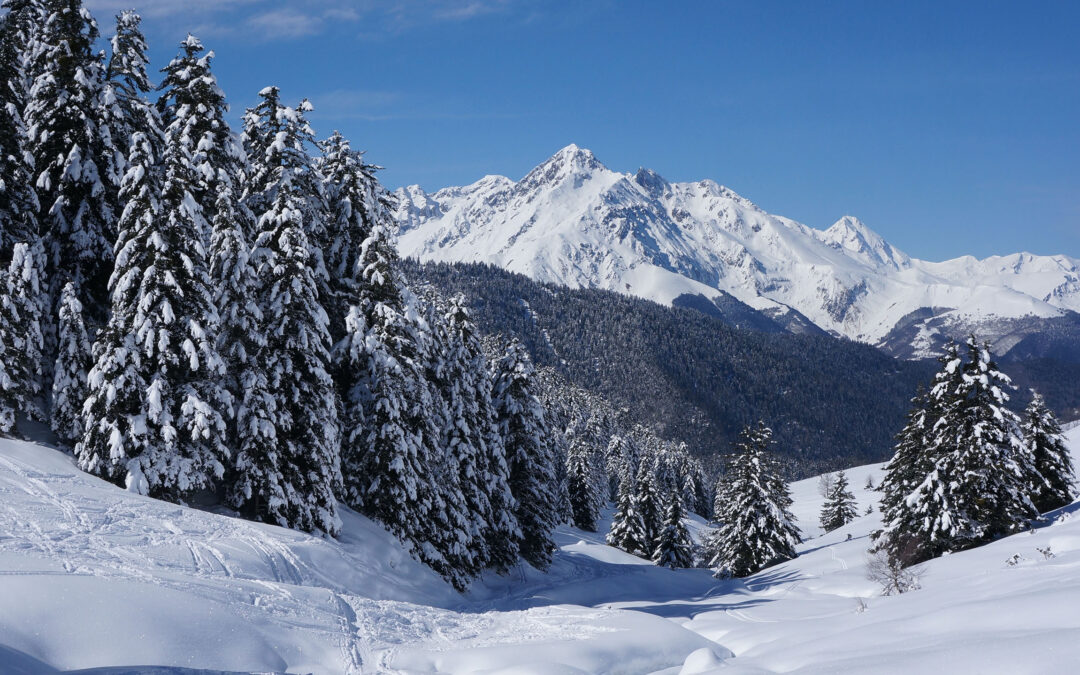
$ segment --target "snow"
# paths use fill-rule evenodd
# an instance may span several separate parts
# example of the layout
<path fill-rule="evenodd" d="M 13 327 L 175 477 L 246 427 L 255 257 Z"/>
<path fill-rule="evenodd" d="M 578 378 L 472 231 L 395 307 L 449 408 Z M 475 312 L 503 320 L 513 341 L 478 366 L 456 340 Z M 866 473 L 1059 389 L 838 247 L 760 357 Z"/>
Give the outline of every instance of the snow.
<path fill-rule="evenodd" d="M 799 546 L 800 557 L 743 580 L 717 581 L 705 570 L 665 570 L 603 545 L 604 535 L 563 527 L 555 533 L 559 549 L 548 574 L 521 565 L 505 577 L 485 576 L 464 597 L 414 560 L 380 526 L 342 507 L 343 532 L 337 541 L 162 502 L 127 492 L 78 471 L 66 454 L 32 443 L 0 440 L 0 673 L 134 666 L 255 672 L 554 673 L 742 673 L 1071 672 L 1080 660 L 1080 612 L 1080 503 L 1064 508 L 1036 530 L 927 563 L 920 590 L 887 598 L 864 575 L 869 532 L 879 525 L 876 511 L 826 535 L 816 525 L 822 501 L 815 478 L 792 484 L 793 510 L 808 541 Z M 879 495 L 864 488 L 867 475 L 880 484 L 881 464 L 847 469 L 861 514 Z M 1075 455 L 1080 448 L 1080 427 L 1066 432 Z M 706 525 L 694 517 L 686 523 L 698 536 Z"/>
<path fill-rule="evenodd" d="M 611 171 L 586 150 L 570 144 L 517 182 L 491 175 L 469 186 L 445 188 L 429 195 L 416 185 L 397 190 L 401 255 L 428 261 L 482 261 L 547 282 L 617 291 L 668 304 L 685 292 L 713 297 L 723 290 L 758 310 L 794 308 L 826 331 L 877 344 L 907 315 L 922 308 L 939 308 L 950 324 L 982 324 L 993 318 L 1058 317 L 1066 310 L 1080 311 L 1080 260 L 1063 256 L 1035 256 L 1024 253 L 978 261 L 971 257 L 937 263 L 913 259 L 892 246 L 855 217 L 846 216 L 824 231 L 769 213 L 716 182 L 670 183 L 649 170 L 631 174 Z M 929 355 L 925 334 L 917 340 L 915 356 Z"/>

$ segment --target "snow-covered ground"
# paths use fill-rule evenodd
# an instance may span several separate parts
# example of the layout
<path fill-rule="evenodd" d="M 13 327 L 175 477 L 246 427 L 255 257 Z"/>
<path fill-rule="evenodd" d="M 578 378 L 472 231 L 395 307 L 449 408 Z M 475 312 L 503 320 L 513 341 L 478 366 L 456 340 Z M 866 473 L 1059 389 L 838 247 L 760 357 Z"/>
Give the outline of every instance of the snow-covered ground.
<path fill-rule="evenodd" d="M 0 673 L 33 673 L 95 668 L 94 673 L 133 672 L 120 666 L 157 666 L 155 672 L 181 673 L 183 668 L 248 672 L 561 673 L 746 673 L 1073 672 L 1080 654 L 1080 518 L 1068 507 L 1046 527 L 927 564 L 920 591 L 886 599 L 865 576 L 867 537 L 878 522 L 876 512 L 822 537 L 816 523 L 821 503 L 816 478 L 794 484 L 795 510 L 808 537 L 799 558 L 741 581 L 716 581 L 705 570 L 664 571 L 602 544 L 602 535 L 563 529 L 554 566 L 546 575 L 527 568 L 481 580 L 463 597 L 406 555 L 390 536 L 358 514 L 346 513 L 344 533 L 338 542 L 138 497 L 79 472 L 64 454 L 30 443 L 0 441 Z M 867 474 L 880 483 L 881 467 L 868 466 L 847 471 L 862 510 L 878 496 L 863 489 Z M 1080 428 L 1067 432 L 1073 449 L 1080 449 Z"/>

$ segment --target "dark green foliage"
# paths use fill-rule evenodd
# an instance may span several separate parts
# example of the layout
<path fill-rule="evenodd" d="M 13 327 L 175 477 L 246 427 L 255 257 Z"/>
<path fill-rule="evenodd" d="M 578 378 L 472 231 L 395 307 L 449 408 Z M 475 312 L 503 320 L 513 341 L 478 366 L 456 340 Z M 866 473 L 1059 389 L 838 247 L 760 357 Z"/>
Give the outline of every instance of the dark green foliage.
<path fill-rule="evenodd" d="M 857 516 L 856 503 L 853 493 L 848 489 L 849 485 L 845 472 L 841 471 L 836 474 L 831 491 L 828 495 L 822 510 L 820 520 L 821 527 L 827 532 L 834 530 L 845 525 L 853 520 Z"/>
<path fill-rule="evenodd" d="M 823 336 L 772 335 L 738 330 L 693 310 L 664 307 L 648 301 L 600 290 L 574 290 L 538 283 L 487 265 L 411 264 L 405 268 L 410 278 L 430 281 L 448 293 L 463 292 L 471 301 L 480 331 L 518 336 L 539 364 L 556 366 L 575 384 L 606 398 L 617 408 L 626 408 L 631 418 L 650 424 L 659 436 L 687 442 L 694 454 L 704 456 L 724 454 L 741 428 L 759 416 L 775 429 L 779 446 L 794 462 L 786 468 L 799 476 L 820 473 L 822 469 L 881 460 L 889 451 L 893 431 L 901 425 L 907 402 L 919 381 L 930 374 L 926 364 L 894 360 L 871 347 Z"/>
<path fill-rule="evenodd" d="M 683 520 L 685 513 L 681 498 L 676 494 L 672 494 L 665 512 L 664 523 L 651 559 L 656 565 L 676 569 L 692 567 L 694 562 L 693 543 Z"/>
<path fill-rule="evenodd" d="M 643 520 L 638 505 L 638 492 L 636 482 L 632 473 L 628 471 L 623 474 L 619 484 L 616 506 L 611 529 L 606 538 L 608 544 L 634 555 L 644 556 L 648 550 L 648 543 Z"/>
<path fill-rule="evenodd" d="M 1030 496 L 1044 480 L 1037 470 L 1031 447 L 1021 438 L 1020 419 L 1007 407 L 1009 383 L 993 362 L 988 349 L 972 336 L 967 342 L 967 359 L 963 358 L 955 343 L 948 344 L 940 361 L 941 367 L 927 396 L 916 399 L 906 427 L 898 437 L 897 451 L 882 483 L 883 530 L 874 534 L 874 551 L 884 551 L 893 565 L 912 565 L 941 555 L 991 541 L 1019 530 L 1036 512 Z"/>
<path fill-rule="evenodd" d="M 718 483 L 716 501 L 717 509 L 716 518 L 721 527 L 707 542 L 710 564 L 718 577 L 746 577 L 768 566 L 796 557 L 795 547 L 800 541 L 799 531 L 789 510 L 791 499 L 787 486 L 780 477 L 777 464 L 768 453 L 771 437 L 770 430 L 760 421 L 757 426 L 748 428 L 743 431 L 727 470 Z"/>
<path fill-rule="evenodd" d="M 43 4 L 46 18 L 31 43 L 27 75 L 32 78 L 24 118 L 27 127 L 37 131 L 27 148 L 35 158 L 35 177 L 40 205 L 38 221 L 47 245 L 49 283 L 55 298 L 66 281 L 75 280 L 85 309 L 99 321 L 103 320 L 108 303 L 107 283 L 113 263 L 112 245 L 117 235 L 117 180 L 123 167 L 116 165 L 121 157 L 103 117 L 104 67 L 95 43 L 99 36 L 97 25 L 84 11 L 81 0 L 46 0 Z"/>
<path fill-rule="evenodd" d="M 1075 496 L 1075 475 L 1070 452 L 1064 442 L 1058 422 L 1039 394 L 1035 393 L 1031 402 L 1025 411 L 1022 427 L 1025 442 L 1032 451 L 1036 469 L 1040 480 L 1031 488 L 1032 500 L 1037 510 L 1042 513 L 1056 509 L 1071 503 Z"/>
<path fill-rule="evenodd" d="M 515 515 L 520 529 L 519 549 L 522 557 L 538 569 L 545 570 L 550 566 L 555 545 L 552 536 L 556 526 L 557 490 L 556 462 L 550 440 L 551 431 L 545 419 L 543 408 L 535 394 L 534 369 L 524 349 L 517 342 L 511 342 L 493 366 L 494 389 L 493 398 L 509 470 L 509 486 L 516 503 Z"/>

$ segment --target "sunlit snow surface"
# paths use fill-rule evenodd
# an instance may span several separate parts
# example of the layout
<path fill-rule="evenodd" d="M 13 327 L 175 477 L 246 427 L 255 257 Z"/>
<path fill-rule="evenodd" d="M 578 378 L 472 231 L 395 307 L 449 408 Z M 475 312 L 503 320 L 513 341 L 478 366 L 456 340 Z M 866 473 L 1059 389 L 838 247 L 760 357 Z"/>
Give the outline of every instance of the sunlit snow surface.
<path fill-rule="evenodd" d="M 93 669 L 94 674 L 133 672 L 120 666 L 157 666 L 152 672 L 176 674 L 193 668 L 244 672 L 671 673 L 912 673 L 1068 673 L 1080 660 L 1080 518 L 1067 508 L 1041 529 L 927 564 L 921 591 L 884 599 L 864 574 L 867 535 L 877 524 L 876 512 L 823 537 L 815 524 L 821 503 L 815 479 L 794 484 L 795 512 L 809 537 L 799 558 L 742 581 L 719 582 L 703 570 L 667 571 L 602 545 L 602 536 L 566 528 L 559 532 L 560 550 L 548 575 L 524 568 L 478 581 L 469 596 L 461 597 L 405 554 L 393 539 L 365 518 L 346 512 L 342 538 L 336 542 L 134 496 L 76 471 L 67 456 L 39 445 L 0 440 L 0 674 Z M 862 489 L 868 474 L 879 484 L 880 466 L 847 471 L 863 510 L 878 494 Z M 1080 449 L 1080 430 L 1072 430 L 1069 442 Z"/>

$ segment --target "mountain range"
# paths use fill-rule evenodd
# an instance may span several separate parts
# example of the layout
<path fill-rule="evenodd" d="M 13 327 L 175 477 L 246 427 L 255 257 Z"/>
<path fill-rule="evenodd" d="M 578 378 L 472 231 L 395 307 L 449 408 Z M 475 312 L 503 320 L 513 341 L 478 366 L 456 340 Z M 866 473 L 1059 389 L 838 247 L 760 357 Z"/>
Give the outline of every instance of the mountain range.
<path fill-rule="evenodd" d="M 900 251 L 855 217 L 845 216 L 823 231 L 768 212 L 731 190 L 710 180 L 686 183 L 671 182 L 645 168 L 631 174 L 610 170 L 588 150 L 570 144 L 516 182 L 503 176 L 487 176 L 470 185 L 426 192 L 416 184 L 396 191 L 400 252 L 421 261 L 484 262 L 546 282 L 570 287 L 613 290 L 670 305 L 687 306 L 728 317 L 751 328 L 803 332 L 820 331 L 880 347 L 896 357 L 919 358 L 935 355 L 943 340 L 975 332 L 992 342 L 995 353 L 1006 358 L 1050 357 L 1080 360 L 1080 260 L 1063 255 L 1041 256 L 1024 253 L 982 259 L 966 256 L 942 262 L 921 261 Z"/>

